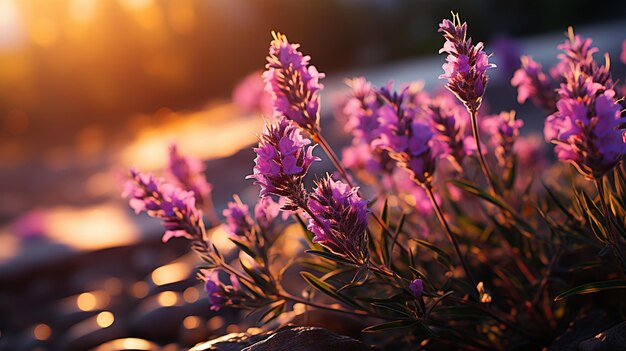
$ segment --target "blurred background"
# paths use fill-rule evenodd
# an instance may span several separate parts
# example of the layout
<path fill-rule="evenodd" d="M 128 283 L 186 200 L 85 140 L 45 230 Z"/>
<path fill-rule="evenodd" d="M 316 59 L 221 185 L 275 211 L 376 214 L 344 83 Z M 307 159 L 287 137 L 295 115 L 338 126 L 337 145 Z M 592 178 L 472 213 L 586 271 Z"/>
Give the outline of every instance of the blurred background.
<path fill-rule="evenodd" d="M 208 181 L 214 184 L 214 200 L 219 214 L 232 193 L 241 193 L 244 199 L 253 199 L 257 190 L 243 177 L 251 172 L 253 155 L 249 149 L 262 126 L 261 111 L 240 101 L 232 104 L 233 89 L 250 73 L 263 70 L 271 29 L 283 32 L 306 53 L 321 72 L 326 72 L 322 127 L 331 130 L 333 109 L 340 104 L 344 78 L 363 75 L 381 85 L 389 79 L 405 82 L 422 79 L 429 88 L 436 87 L 444 57 L 436 55 L 444 40 L 437 34 L 438 23 L 453 10 L 459 12 L 473 39 L 483 41 L 499 67 L 488 90 L 489 103 L 494 110 L 516 108 L 536 118 L 525 123 L 530 129 L 542 125 L 542 115 L 529 106 L 517 107 L 515 92 L 508 83 L 521 53 L 530 53 L 547 68 L 556 60 L 556 45 L 562 42 L 567 26 L 573 25 L 578 33 L 593 38 L 601 53 L 610 52 L 617 78 L 624 78 L 624 65 L 618 61 L 622 41 L 626 36 L 626 2 L 617 0 L 595 2 L 566 0 L 509 2 L 494 0 L 457 1 L 443 0 L 335 0 L 265 1 L 241 0 L 0 0 L 0 349 L 56 348 L 81 349 L 105 344 L 104 349 L 114 349 L 125 342 L 140 350 L 166 345 L 174 350 L 239 327 L 209 310 L 193 276 L 194 256 L 186 256 L 186 242 L 161 245 L 159 222 L 135 216 L 120 197 L 122 182 L 131 164 L 147 171 L 159 170 L 166 162 L 168 143 L 178 142 L 180 151 L 206 160 Z M 162 318 L 161 330 L 150 330 L 155 318 Z M 342 144 L 340 132 L 330 136 L 334 145 Z"/>

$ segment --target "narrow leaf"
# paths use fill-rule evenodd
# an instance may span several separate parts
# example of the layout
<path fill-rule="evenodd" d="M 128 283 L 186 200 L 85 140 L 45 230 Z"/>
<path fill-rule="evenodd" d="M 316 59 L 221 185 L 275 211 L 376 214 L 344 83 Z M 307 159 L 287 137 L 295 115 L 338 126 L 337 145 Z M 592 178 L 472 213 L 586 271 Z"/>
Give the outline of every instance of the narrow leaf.
<path fill-rule="evenodd" d="M 314 250 L 305 250 L 306 253 L 321 257 L 337 263 L 349 264 L 353 264 L 353 263 L 343 257 L 333 253 L 324 251 Z"/>
<path fill-rule="evenodd" d="M 555 298 L 554 301 L 558 301 L 575 295 L 586 294 L 615 289 L 622 289 L 626 288 L 626 280 L 612 280 L 608 281 L 603 281 L 590 283 L 579 286 L 562 293 Z"/>
<path fill-rule="evenodd" d="M 417 322 L 413 320 L 396 320 L 398 321 L 394 321 L 368 327 L 363 329 L 362 332 L 373 332 L 391 329 L 400 329 L 409 327 L 413 326 L 418 323 Z"/>
<path fill-rule="evenodd" d="M 355 305 L 354 301 L 352 301 L 339 293 L 338 293 L 334 287 L 326 282 L 321 280 L 308 272 L 300 272 L 300 275 L 312 286 L 318 290 L 331 297 L 335 299 L 343 302 L 351 306 Z"/>

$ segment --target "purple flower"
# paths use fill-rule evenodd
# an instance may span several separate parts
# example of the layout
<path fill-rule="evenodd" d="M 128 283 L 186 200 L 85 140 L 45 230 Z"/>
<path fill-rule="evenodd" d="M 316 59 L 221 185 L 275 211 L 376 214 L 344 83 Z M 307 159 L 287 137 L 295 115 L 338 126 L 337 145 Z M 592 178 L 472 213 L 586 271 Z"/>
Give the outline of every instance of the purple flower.
<path fill-rule="evenodd" d="M 416 116 L 416 109 L 410 104 L 406 103 L 407 89 L 403 90 L 399 93 L 393 92 L 388 88 L 382 88 L 379 92 L 379 96 L 386 102 L 380 109 L 379 119 L 380 125 L 378 138 L 371 143 L 373 147 L 380 148 L 387 150 L 398 166 L 408 172 L 414 181 L 421 185 L 431 182 L 435 169 L 437 158 L 442 155 L 443 149 L 434 137 L 434 132 L 430 124 L 425 121 L 417 121 Z"/>
<path fill-rule="evenodd" d="M 312 154 L 314 146 L 309 146 L 310 140 L 302 137 L 300 131 L 283 116 L 278 121 L 266 125 L 263 133 L 260 137 L 259 145 L 254 150 L 257 155 L 252 175 L 246 177 L 255 179 L 255 183 L 261 186 L 260 196 L 264 197 L 273 194 L 284 197 L 289 200 L 282 209 L 294 210 L 305 204 L 305 191 L 303 185 L 303 179 L 313 161 L 320 160 Z"/>
<path fill-rule="evenodd" d="M 366 233 L 367 225 L 367 201 L 360 198 L 358 194 L 358 187 L 352 188 L 340 181 L 335 181 L 329 175 L 316 182 L 316 186 L 307 203 L 307 216 L 309 220 L 308 229 L 315 234 L 313 241 L 320 244 L 329 250 L 345 257 L 357 264 L 364 264 L 367 259 Z"/>
<path fill-rule="evenodd" d="M 608 56 L 604 56 L 607 61 L 605 66 L 599 66 L 593 58 L 593 54 L 599 51 L 597 47 L 591 46 L 592 41 L 589 37 L 584 39 L 579 35 L 575 35 L 572 27 L 568 27 L 568 38 L 564 43 L 557 46 L 558 49 L 563 51 L 558 56 L 560 60 L 556 66 L 552 69 L 551 74 L 555 77 L 562 77 L 566 80 L 577 79 L 572 76 L 576 70 L 586 76 L 591 77 L 592 81 L 606 87 L 608 89 L 613 89 L 614 83 L 608 69 Z"/>
<path fill-rule="evenodd" d="M 320 132 L 319 119 L 319 92 L 324 86 L 319 83 L 319 79 L 324 78 L 324 74 L 318 72 L 315 66 L 309 65 L 310 57 L 304 55 L 297 50 L 300 44 L 290 44 L 286 36 L 280 33 L 272 32 L 273 40 L 270 45 L 269 52 L 267 59 L 266 70 L 263 75 L 266 90 L 271 94 L 274 100 L 274 108 L 275 112 L 295 122 L 299 126 L 314 135 Z"/>
<path fill-rule="evenodd" d="M 192 157 L 181 155 L 178 150 L 176 144 L 171 144 L 169 150 L 169 156 L 167 170 L 170 177 L 175 184 L 181 188 L 194 193 L 198 207 L 208 201 L 212 190 L 212 186 L 206 180 L 204 173 L 205 167 L 202 161 Z"/>
<path fill-rule="evenodd" d="M 376 92 L 372 87 L 371 83 L 361 76 L 348 81 L 348 85 L 352 88 L 351 96 L 344 106 L 343 112 L 348 118 L 346 125 L 346 130 L 351 133 L 356 138 L 361 139 L 369 143 L 377 137 L 375 133 L 379 126 L 378 115 L 378 109 L 382 106 L 382 102 L 377 99 Z"/>
<path fill-rule="evenodd" d="M 240 237 L 251 238 L 253 231 L 254 222 L 253 221 L 249 214 L 249 207 L 241 202 L 239 198 L 235 196 L 235 201 L 228 202 L 227 207 L 223 212 L 223 214 L 226 220 L 225 229 L 230 236 L 236 239 Z"/>
<path fill-rule="evenodd" d="M 421 298 L 423 291 L 423 281 L 419 278 L 412 281 L 409 286 L 409 290 L 410 290 L 414 297 L 418 299 Z"/>
<path fill-rule="evenodd" d="M 345 166 L 355 171 L 362 177 L 375 178 L 371 176 L 383 171 L 386 174 L 390 174 L 393 169 L 393 163 L 386 150 L 372 147 L 371 142 L 377 138 L 380 129 L 379 114 L 379 110 L 383 105 L 382 100 L 378 99 L 376 91 L 369 82 L 362 77 L 358 77 L 349 81 L 348 84 L 352 89 L 351 96 L 344 107 L 343 112 L 347 117 L 346 130 L 353 135 L 352 145 L 343 149 L 342 156 L 342 160 Z"/>
<path fill-rule="evenodd" d="M 496 34 L 490 43 L 492 48 L 494 48 L 494 57 L 497 61 L 497 66 L 504 77 L 511 77 L 513 73 L 519 66 L 519 53 L 520 45 L 518 41 L 508 35 Z"/>
<path fill-rule="evenodd" d="M 626 64 L 626 41 L 625 39 L 622 43 L 622 50 L 620 56 L 620 61 L 625 64 Z"/>
<path fill-rule="evenodd" d="M 541 65 L 532 59 L 532 57 L 524 55 L 520 57 L 521 67 L 515 72 L 510 85 L 517 87 L 518 91 L 517 101 L 522 105 L 529 97 L 534 104 L 538 107 L 551 111 L 555 111 L 555 105 L 556 95 L 554 91 L 551 87 L 550 78 L 543 73 Z"/>
<path fill-rule="evenodd" d="M 430 121 L 435 132 L 435 136 L 445 148 L 445 153 L 457 171 L 461 171 L 464 158 L 476 150 L 476 144 L 468 133 L 469 131 L 469 115 L 467 111 L 446 95 L 441 95 L 432 99 L 426 109 L 426 118 Z"/>
<path fill-rule="evenodd" d="M 515 111 L 506 112 L 504 111 L 500 113 L 500 114 L 484 120 L 484 125 L 491 136 L 490 143 L 495 152 L 499 165 L 503 167 L 511 167 L 513 160 L 513 151 L 514 145 L 519 136 L 519 130 L 524 124 L 522 120 L 515 120 Z"/>
<path fill-rule="evenodd" d="M 433 212 L 433 207 L 424 188 L 416 183 L 406 171 L 398 169 L 397 171 L 393 173 L 392 180 L 398 190 L 394 189 L 403 200 L 410 206 L 411 210 L 415 211 L 420 215 L 424 217 L 432 216 Z M 437 192 L 434 196 L 439 199 Z"/>
<path fill-rule="evenodd" d="M 162 240 L 166 242 L 172 237 L 185 237 L 191 239 L 202 239 L 204 231 L 204 226 L 202 222 L 202 212 L 196 208 L 194 193 L 179 188 L 155 178 L 151 175 L 141 173 L 134 169 L 130 170 L 131 179 L 126 182 L 122 196 L 129 199 L 129 203 L 136 213 L 145 212 L 152 217 L 162 219 L 166 231 Z"/>
<path fill-rule="evenodd" d="M 526 171 L 535 168 L 541 168 L 547 161 L 542 148 L 545 144 L 540 135 L 536 134 L 532 134 L 528 136 L 520 136 L 515 143 L 514 147 L 514 151 L 516 155 L 520 170 Z"/>
<path fill-rule="evenodd" d="M 267 233 L 271 232 L 272 227 L 275 220 L 279 214 L 281 205 L 274 201 L 271 196 L 267 196 L 261 198 L 255 206 L 254 211 L 254 215 L 257 223 L 263 232 Z"/>
<path fill-rule="evenodd" d="M 616 165 L 626 151 L 626 144 L 624 140 L 624 130 L 620 125 L 626 122 L 626 118 L 621 117 L 621 106 L 615 101 L 615 92 L 595 82 L 593 77 L 581 72 L 579 67 L 574 67 L 574 73 L 566 75 L 567 82 L 561 85 L 559 92 L 560 98 L 557 104 L 557 111 L 546 119 L 544 130 L 544 135 L 547 141 L 555 144 L 555 153 L 559 159 L 570 162 L 588 179 L 597 179 L 601 177 Z"/>
<path fill-rule="evenodd" d="M 372 148 L 371 144 L 352 140 L 353 144 L 342 149 L 342 162 L 344 166 L 355 171 L 362 175 L 376 176 L 375 175 L 380 172 L 390 174 L 393 169 L 393 160 L 391 159 L 386 151 L 378 148 Z"/>
<path fill-rule="evenodd" d="M 467 38 L 467 23 L 461 23 L 458 14 L 453 16 L 452 21 L 445 19 L 439 26 L 439 32 L 443 32 L 443 36 L 446 41 L 438 53 L 447 53 L 446 63 L 442 66 L 444 72 L 438 79 L 448 79 L 446 87 L 458 97 L 470 111 L 476 111 L 479 109 L 488 79 L 485 71 L 496 66 L 488 62 L 489 56 L 483 52 L 483 43 L 479 42 L 473 46 L 471 38 Z"/>
<path fill-rule="evenodd" d="M 621 108 L 615 99 L 614 83 L 608 71 L 608 56 L 606 66 L 599 66 L 593 58 L 593 54 L 599 50 L 591 45 L 591 40 L 582 38 L 574 33 L 570 26 L 568 33 L 568 40 L 558 48 L 564 51 L 559 55 L 560 61 L 555 70 L 564 81 L 558 91 L 557 111 L 545 119 L 544 134 L 546 140 L 556 145 L 554 149 L 558 158 L 571 163 L 588 179 L 599 179 L 617 164 L 626 150 L 624 139 L 624 130 L 621 126 L 626 119 L 621 116 Z"/>
<path fill-rule="evenodd" d="M 232 96 L 233 103 L 243 111 L 249 113 L 260 113 L 268 118 L 272 116 L 273 112 L 273 100 L 269 93 L 265 89 L 265 83 L 261 72 L 255 71 L 244 78 L 238 83 L 233 91 Z"/>
<path fill-rule="evenodd" d="M 230 279 L 231 285 L 227 285 L 221 282 L 219 278 L 219 272 L 215 270 L 203 278 L 205 280 L 205 284 L 204 288 L 207 293 L 210 305 L 210 309 L 216 311 L 225 306 L 238 306 L 244 300 L 246 296 L 242 289 L 238 279 L 235 275 L 230 275 Z"/>

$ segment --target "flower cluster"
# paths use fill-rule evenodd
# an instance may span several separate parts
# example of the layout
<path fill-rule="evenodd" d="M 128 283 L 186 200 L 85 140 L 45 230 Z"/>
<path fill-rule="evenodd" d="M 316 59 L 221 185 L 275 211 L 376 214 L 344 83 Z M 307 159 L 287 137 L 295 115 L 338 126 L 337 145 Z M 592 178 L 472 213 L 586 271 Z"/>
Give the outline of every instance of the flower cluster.
<path fill-rule="evenodd" d="M 320 159 L 312 155 L 313 147 L 308 145 L 312 142 L 301 135 L 300 130 L 284 117 L 277 121 L 266 125 L 263 133 L 260 137 L 259 146 L 253 150 L 257 153 L 253 174 L 246 177 L 256 179 L 255 183 L 261 186 L 260 196 L 264 197 L 273 194 L 283 197 L 289 200 L 282 208 L 288 210 L 294 210 L 304 203 L 305 193 L 303 185 L 303 178 L 313 162 Z"/>
<path fill-rule="evenodd" d="M 342 156 L 342 160 L 347 167 L 365 174 L 375 174 L 379 172 L 386 174 L 391 173 L 394 165 L 386 150 L 378 148 L 372 148 L 371 142 L 377 138 L 380 125 L 379 119 L 379 109 L 383 106 L 383 102 L 378 98 L 370 82 L 361 77 L 349 80 L 348 85 L 353 89 L 350 97 L 343 109 L 343 113 L 347 116 L 346 130 L 351 133 L 353 137 L 351 145 L 343 149 Z"/>
<path fill-rule="evenodd" d="M 408 172 L 414 181 L 420 184 L 427 184 L 431 182 L 435 169 L 437 158 L 443 154 L 443 150 L 434 137 L 434 132 L 429 122 L 416 119 L 416 106 L 408 99 L 407 88 L 399 92 L 394 92 L 388 87 L 383 87 L 378 91 L 379 97 L 386 102 L 380 109 L 379 118 L 380 125 L 377 139 L 372 142 L 373 146 L 387 150 L 398 166 Z"/>
<path fill-rule="evenodd" d="M 171 144 L 169 148 L 169 154 L 167 170 L 173 182 L 179 187 L 194 193 L 196 200 L 196 204 L 200 206 L 209 200 L 212 189 L 212 186 L 206 180 L 204 175 L 205 167 L 201 160 L 180 154 L 176 144 Z"/>
<path fill-rule="evenodd" d="M 504 111 L 497 115 L 487 119 L 484 122 L 486 128 L 491 136 L 490 140 L 490 144 L 493 149 L 500 166 L 505 167 L 511 167 L 513 160 L 513 151 L 515 143 L 519 136 L 519 129 L 524 125 L 523 121 L 515 118 L 515 111 Z"/>
<path fill-rule="evenodd" d="M 467 23 L 464 22 L 461 24 L 459 16 L 453 14 L 452 21 L 445 19 L 439 26 L 439 32 L 443 32 L 443 36 L 446 41 L 439 53 L 447 53 L 446 63 L 442 67 L 445 73 L 439 76 L 440 79 L 447 79 L 447 88 L 457 96 L 466 106 L 471 111 L 475 112 L 479 109 L 488 79 L 486 73 L 487 69 L 495 68 L 495 65 L 488 62 L 489 56 L 483 52 L 483 43 L 479 42 L 473 46 L 471 38 L 467 38 Z"/>
<path fill-rule="evenodd" d="M 351 89 L 351 94 L 349 99 L 344 106 L 343 113 L 347 116 L 348 120 L 346 124 L 346 130 L 352 134 L 356 138 L 363 140 L 370 143 L 376 136 L 375 132 L 379 126 L 378 115 L 378 109 L 382 106 L 382 102 L 377 98 L 376 93 L 371 84 L 363 77 L 358 77 L 346 82 Z"/>
<path fill-rule="evenodd" d="M 316 189 L 311 193 L 307 204 L 309 221 L 308 228 L 315 236 L 312 241 L 320 244 L 335 253 L 347 257 L 353 262 L 359 264 L 365 263 L 367 259 L 366 231 L 367 227 L 367 202 L 359 197 L 357 188 L 352 188 L 340 181 L 335 181 L 329 175 L 316 182 Z"/>
<path fill-rule="evenodd" d="M 254 208 L 254 215 L 257 223 L 260 229 L 264 233 L 270 233 L 273 228 L 275 219 L 277 218 L 280 211 L 281 205 L 273 200 L 270 196 L 266 196 L 259 199 L 257 203 Z"/>
<path fill-rule="evenodd" d="M 617 164 L 626 150 L 624 139 L 624 130 L 620 125 L 626 120 L 621 117 L 621 106 L 617 103 L 612 81 L 605 66 L 598 66 L 591 55 L 598 50 L 590 46 L 591 40 L 584 40 L 570 32 L 570 39 L 559 47 L 565 51 L 560 56 L 561 62 L 558 66 L 564 82 L 558 91 L 559 99 L 556 104 L 557 111 L 547 118 L 544 127 L 544 134 L 546 141 L 556 144 L 555 153 L 559 159 L 570 162 L 588 179 L 599 179 Z M 568 64 L 569 69 L 564 69 L 564 62 Z"/>
<path fill-rule="evenodd" d="M 594 82 L 602 85 L 609 89 L 613 89 L 614 83 L 608 69 L 608 56 L 606 56 L 607 64 L 604 66 L 599 66 L 593 58 L 594 53 L 599 52 L 598 48 L 591 46 L 593 41 L 589 38 L 583 38 L 579 35 L 575 35 L 572 27 L 568 27 L 568 39 L 562 44 L 556 47 L 563 52 L 558 56 L 560 60 L 552 70 L 553 76 L 560 76 L 566 80 L 573 75 L 577 69 L 584 75 L 590 77 Z"/>
<path fill-rule="evenodd" d="M 531 57 L 522 57 L 522 65 L 513 78 L 520 103 L 528 99 L 552 111 L 544 126 L 545 139 L 554 144 L 557 158 L 573 163 L 586 178 L 594 180 L 597 188 L 590 197 L 587 186 L 572 186 L 571 177 L 559 178 L 563 165 L 538 174 L 544 162 L 540 146 L 547 145 L 540 136 L 520 137 L 521 122 L 512 111 L 480 119 L 481 133 L 486 131 L 490 142 L 481 144 L 477 119 L 488 78 L 485 71 L 493 67 L 481 43 L 474 45 L 467 35 L 467 25 L 456 16 L 439 24 L 446 42 L 441 52 L 448 53 L 442 77 L 449 81 L 442 93 L 428 94 L 418 82 L 395 91 L 391 83 L 378 89 L 363 78 L 350 80 L 351 93 L 343 108 L 352 142 L 344 152 L 344 164 L 370 176 L 373 189 L 359 192 L 319 128 L 319 74 L 304 56 L 282 34 L 274 34 L 264 78 L 267 90 L 273 94 L 274 114 L 259 137 L 253 174 L 247 176 L 260 186 L 260 195 L 253 211 L 236 196 L 223 212 L 225 229 L 239 254 L 223 254 L 207 238 L 196 196 L 201 193 L 203 168 L 171 147 L 169 171 L 179 188 L 133 169 L 124 192 L 134 210 L 164 220 L 165 241 L 174 236 L 188 237 L 205 264 L 199 271 L 212 311 L 228 306 L 250 309 L 265 323 L 293 309 L 296 315 L 300 304 L 383 322 L 364 331 L 404 328 L 408 350 L 428 345 L 431 349 L 470 348 L 480 349 L 547 348 L 552 341 L 544 337 L 557 334 L 580 307 L 573 295 L 620 288 L 613 262 L 598 253 L 598 245 L 587 245 L 596 238 L 620 263 L 621 270 L 626 273 L 626 260 L 620 247 L 626 211 L 621 204 L 626 196 L 624 167 L 613 170 L 626 152 L 626 117 L 621 117 L 620 99 L 607 67 L 594 62 L 591 41 L 574 35 L 572 30 L 550 80 Z M 315 158 L 314 146 L 308 136 L 320 144 L 343 179 L 335 180 L 328 172 L 311 189 L 304 184 Z M 565 289 L 567 282 L 582 267 L 597 273 L 598 281 Z M 281 209 L 298 222 L 302 240 L 293 240 L 292 226 L 279 227 L 274 223 Z M 296 269 L 309 286 L 296 294 L 289 283 Z M 476 180 L 477 173 L 466 160 L 471 153 L 475 154 L 488 184 Z M 573 257 L 593 257 L 600 265 L 580 265 Z M 390 342 L 382 347 L 401 346 L 397 339 L 381 338 Z M 446 321 L 446 333 L 435 335 L 441 321 Z M 291 254 L 305 245 L 307 255 Z M 285 231 L 290 241 L 274 240 Z M 467 324 L 467 311 L 478 317 Z M 551 90 L 551 81 L 561 83 L 558 90 Z M 490 166 L 498 170 L 497 177 L 491 177 Z M 547 321 L 536 326 L 526 321 L 535 320 Z M 446 234 L 452 247 L 443 246 Z"/>
<path fill-rule="evenodd" d="M 530 98 L 535 105 L 548 111 L 555 111 L 555 92 L 551 85 L 550 79 L 542 70 L 542 66 L 527 55 L 520 56 L 521 67 L 515 72 L 511 82 L 513 86 L 517 87 L 518 91 L 517 101 L 521 104 Z"/>
<path fill-rule="evenodd" d="M 263 75 L 266 85 L 266 89 L 272 96 L 274 100 L 274 108 L 275 112 L 288 118 L 313 135 L 319 133 L 319 92 L 323 89 L 323 85 L 319 83 L 319 79 L 324 78 L 324 74 L 318 72 L 314 65 L 309 65 L 310 57 L 298 52 L 299 45 L 289 43 L 286 36 L 280 33 L 272 32 L 273 39 L 271 43 L 267 59 L 266 70 Z"/>
<path fill-rule="evenodd" d="M 219 271 L 215 270 L 200 279 L 205 280 L 204 288 L 207 294 L 211 310 L 217 311 L 218 310 L 225 306 L 239 306 L 247 297 L 243 291 L 240 283 L 237 277 L 231 273 L 230 278 L 230 285 L 221 282 L 219 278 Z"/>
<path fill-rule="evenodd" d="M 146 212 L 149 216 L 163 220 L 163 225 L 166 230 L 162 240 L 166 242 L 173 237 L 202 238 L 204 231 L 204 226 L 202 222 L 202 212 L 196 208 L 195 199 L 193 192 L 183 190 L 154 177 L 149 174 L 144 174 L 132 168 L 130 174 L 131 178 L 126 182 L 122 196 L 129 199 L 130 206 L 134 209 L 136 213 Z"/>
<path fill-rule="evenodd" d="M 226 221 L 224 226 L 227 232 L 231 237 L 236 238 L 243 237 L 248 239 L 252 235 L 254 222 L 253 221 L 249 214 L 249 207 L 241 202 L 239 198 L 235 197 L 235 201 L 228 202 L 227 207 L 223 212 Z"/>
<path fill-rule="evenodd" d="M 237 84 L 232 93 L 232 100 L 235 105 L 244 112 L 249 113 L 260 113 L 268 118 L 272 117 L 274 107 L 273 104 L 273 100 L 269 93 L 265 89 L 265 84 L 261 72 L 256 71 L 246 76 Z"/>
<path fill-rule="evenodd" d="M 426 118 L 431 122 L 432 126 L 436 133 L 435 137 L 440 140 L 446 149 L 445 153 L 457 171 L 461 171 L 464 158 L 476 150 L 476 145 L 468 134 L 469 116 L 466 110 L 462 108 L 453 100 L 444 94 L 433 98 L 428 105 L 426 109 Z"/>

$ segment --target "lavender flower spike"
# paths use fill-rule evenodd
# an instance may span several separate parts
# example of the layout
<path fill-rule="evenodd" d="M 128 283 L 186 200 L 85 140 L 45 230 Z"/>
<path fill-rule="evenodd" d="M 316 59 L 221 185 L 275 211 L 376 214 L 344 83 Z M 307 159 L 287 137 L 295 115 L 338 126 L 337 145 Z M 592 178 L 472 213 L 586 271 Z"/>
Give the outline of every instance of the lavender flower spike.
<path fill-rule="evenodd" d="M 555 144 L 555 152 L 560 160 L 571 162 L 587 179 L 597 180 L 618 164 L 622 157 L 626 152 L 626 144 L 624 137 L 626 131 L 623 127 L 626 118 L 621 117 L 621 108 L 616 99 L 616 94 L 613 89 L 614 83 L 608 71 L 608 58 L 605 66 L 598 65 L 592 57 L 597 48 L 591 47 L 591 39 L 584 40 L 575 34 L 570 27 L 568 41 L 558 47 L 564 52 L 558 56 L 562 60 L 557 66 L 564 81 L 558 91 L 557 111 L 545 119 L 544 134 L 546 140 Z"/>
<path fill-rule="evenodd" d="M 316 182 L 316 186 L 307 203 L 307 213 L 309 220 L 308 229 L 315 234 L 313 241 L 320 244 L 335 253 L 343 256 L 360 265 L 364 264 L 368 258 L 366 240 L 367 218 L 367 201 L 360 198 L 358 194 L 358 187 L 352 188 L 340 181 L 334 181 L 327 173 L 326 177 Z"/>
<path fill-rule="evenodd" d="M 550 84 L 550 80 L 547 75 L 543 73 L 541 65 L 532 59 L 532 57 L 524 55 L 520 57 L 521 67 L 515 71 L 513 78 L 511 80 L 511 85 L 517 87 L 518 91 L 517 101 L 521 104 L 530 98 L 533 103 L 538 107 L 551 111 L 555 111 L 555 103 L 556 95 Z"/>
<path fill-rule="evenodd" d="M 388 88 L 384 88 L 379 91 L 380 97 L 385 100 L 385 104 L 380 110 L 380 133 L 378 138 L 372 142 L 373 146 L 387 150 L 398 166 L 410 174 L 413 181 L 420 185 L 431 183 L 434 174 L 437 158 L 442 155 L 443 149 L 435 138 L 432 127 L 423 121 L 418 121 L 415 117 L 416 111 L 406 104 L 406 89 L 399 93 L 392 93 Z"/>
<path fill-rule="evenodd" d="M 498 115 L 485 120 L 485 124 L 491 135 L 490 144 L 494 149 L 499 165 L 503 167 L 511 167 L 513 162 L 513 149 L 515 142 L 519 136 L 519 130 L 524 124 L 522 120 L 515 120 L 515 111 L 512 111 L 507 112 L 503 111 Z"/>
<path fill-rule="evenodd" d="M 283 197 L 288 200 L 282 208 L 286 210 L 295 210 L 302 207 L 305 203 L 306 194 L 303 184 L 303 179 L 312 163 L 320 159 L 312 154 L 314 146 L 308 146 L 312 142 L 301 135 L 300 130 L 293 125 L 287 118 L 281 117 L 277 122 L 266 124 L 263 134 L 259 137 L 260 141 L 258 147 L 254 149 L 257 155 L 252 175 L 246 177 L 256 179 L 255 183 L 261 186 L 260 196 L 264 197 L 273 194 Z"/>
<path fill-rule="evenodd" d="M 227 208 L 223 210 L 223 214 L 226 220 L 224 227 L 228 234 L 235 239 L 239 237 L 251 238 L 253 230 L 254 223 L 249 214 L 249 207 L 241 202 L 239 198 L 235 196 L 235 201 L 228 202 Z"/>
<path fill-rule="evenodd" d="M 275 219 L 277 218 L 280 211 L 280 204 L 274 201 L 271 196 L 267 196 L 261 198 L 257 203 L 254 208 L 254 217 L 262 232 L 267 234 L 271 233 L 274 223 Z"/>
<path fill-rule="evenodd" d="M 324 78 L 324 74 L 317 71 L 316 67 L 309 64 L 310 56 L 305 56 L 297 50 L 300 44 L 290 44 L 286 36 L 280 33 L 272 32 L 273 40 L 270 45 L 269 54 L 267 58 L 266 70 L 263 75 L 266 84 L 265 88 L 272 96 L 274 100 L 274 109 L 277 114 L 285 116 L 313 135 L 319 134 L 320 130 L 319 121 L 319 91 L 323 89 L 323 85 L 319 83 L 319 79 Z"/>
<path fill-rule="evenodd" d="M 122 196 L 128 198 L 130 205 L 136 213 L 145 212 L 152 217 L 162 219 L 166 231 L 162 240 L 166 242 L 173 237 L 183 237 L 201 240 L 204 234 L 204 226 L 202 222 L 202 212 L 195 207 L 195 198 L 193 192 L 185 191 L 170 184 L 165 183 L 149 174 L 143 174 L 134 169 L 130 169 L 131 179 L 126 182 Z"/>
<path fill-rule="evenodd" d="M 231 285 L 227 285 L 221 282 L 219 278 L 219 272 L 215 270 L 202 278 L 205 282 L 204 288 L 207 293 L 210 305 L 210 309 L 216 311 L 220 309 L 224 306 L 237 306 L 244 300 L 246 296 L 236 276 L 231 274 L 230 277 Z"/>
<path fill-rule="evenodd" d="M 571 162 L 588 180 L 599 179 L 616 165 L 626 153 L 626 145 L 624 138 L 626 130 L 620 126 L 626 122 L 626 118 L 621 116 L 621 107 L 616 101 L 614 91 L 594 82 L 592 76 L 586 76 L 577 69 L 565 85 L 565 82 L 559 91 L 560 99 L 557 103 L 557 111 L 546 119 L 544 130 L 546 141 L 556 144 L 555 153 L 560 160 Z"/>
<path fill-rule="evenodd" d="M 463 163 L 466 156 L 471 154 L 476 148 L 475 144 L 467 134 L 469 118 L 467 111 L 458 104 L 451 95 L 445 94 L 448 96 L 437 96 L 431 100 L 426 110 L 426 115 L 436 133 L 435 137 L 445 145 L 447 157 L 451 162 L 457 171 L 461 172 Z"/>
<path fill-rule="evenodd" d="M 209 199 L 212 189 L 212 185 L 207 182 L 204 174 L 205 168 L 203 163 L 198 159 L 180 154 L 176 144 L 171 144 L 169 148 L 168 172 L 178 185 L 186 190 L 194 192 L 197 205 L 200 206 Z"/>
<path fill-rule="evenodd" d="M 444 74 L 440 75 L 439 78 L 448 80 L 447 87 L 453 93 L 463 102 L 470 112 L 475 112 L 479 109 L 488 79 L 486 72 L 487 69 L 495 68 L 495 65 L 488 62 L 489 56 L 483 52 L 483 43 L 479 42 L 473 46 L 471 38 L 467 38 L 467 23 L 461 23 L 458 14 L 453 14 L 453 20 L 444 19 L 439 26 L 439 32 L 443 32 L 443 36 L 446 41 L 438 53 L 447 53 L 446 63 L 443 64 Z"/>

